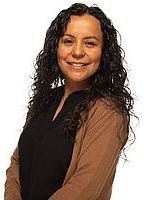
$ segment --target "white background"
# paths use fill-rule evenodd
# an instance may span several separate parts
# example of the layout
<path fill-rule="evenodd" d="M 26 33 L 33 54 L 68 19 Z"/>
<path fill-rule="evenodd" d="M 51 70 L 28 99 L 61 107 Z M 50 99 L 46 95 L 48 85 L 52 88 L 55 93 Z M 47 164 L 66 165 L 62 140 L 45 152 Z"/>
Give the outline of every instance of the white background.
<path fill-rule="evenodd" d="M 157 83 L 156 78 L 157 66 L 156 58 L 157 38 L 156 20 L 157 16 L 156 11 L 155 1 L 151 0 L 147 1 L 143 0 L 109 0 L 107 1 L 103 0 L 91 1 L 93 0 L 80 1 L 88 4 L 89 6 L 95 3 L 103 10 L 112 21 L 117 30 L 121 33 L 122 39 L 122 47 L 126 53 L 126 59 L 130 67 L 129 71 L 130 85 L 134 94 L 137 96 L 135 103 L 135 113 L 140 117 L 140 122 L 138 126 L 134 128 L 137 139 L 135 144 L 126 153 L 130 161 L 123 166 L 123 159 L 119 162 L 113 188 L 112 200 L 152 200 L 157 199 L 156 185 L 157 179 L 156 146 L 156 129 L 155 125 L 156 121 L 156 90 Z M 0 3 L 0 96 L 1 94 L 0 103 L 0 200 L 3 199 L 5 176 L 5 172 L 10 162 L 10 157 L 17 144 L 25 118 L 27 103 L 29 99 L 28 94 L 30 89 L 31 81 L 29 77 L 33 71 L 33 63 L 37 54 L 43 47 L 46 30 L 58 12 L 70 6 L 74 1 L 56 0 L 58 1 L 48 0 L 29 0 L 25 1 L 17 0 L 6 0 Z"/>

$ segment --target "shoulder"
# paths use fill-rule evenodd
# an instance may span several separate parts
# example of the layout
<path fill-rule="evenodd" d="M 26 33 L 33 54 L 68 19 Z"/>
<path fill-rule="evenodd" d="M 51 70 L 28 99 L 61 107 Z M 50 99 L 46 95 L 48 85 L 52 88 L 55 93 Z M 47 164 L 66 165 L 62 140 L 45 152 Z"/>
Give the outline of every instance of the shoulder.
<path fill-rule="evenodd" d="M 120 118 L 125 116 L 125 114 L 121 112 L 113 102 L 113 101 L 108 100 L 104 98 L 100 98 L 96 100 L 94 104 L 95 105 L 90 106 L 90 111 L 89 111 L 91 115 L 95 115 L 99 113 L 99 114 L 103 115 L 101 114 L 113 114 L 118 116 L 116 117 L 120 117 Z"/>
<path fill-rule="evenodd" d="M 126 113 L 124 113 L 120 112 L 120 111 L 113 102 L 103 98 L 96 100 L 95 104 L 92 106 L 90 108 L 88 116 L 87 124 L 90 125 L 97 123 L 101 121 L 103 125 L 103 123 L 111 122 L 111 125 L 114 121 L 115 122 L 118 124 L 127 124 L 128 122 Z"/>
<path fill-rule="evenodd" d="M 88 117 L 84 124 L 83 128 L 84 132 L 83 136 L 82 136 L 84 144 L 87 144 L 87 148 L 89 144 L 99 144 L 98 145 L 98 147 L 101 143 L 103 145 L 107 145 L 111 143 L 114 145 L 118 145 L 121 149 L 123 147 L 126 142 L 128 138 L 128 123 L 127 116 L 117 111 L 112 104 L 112 103 L 105 99 L 100 99 L 95 102 L 95 103 L 91 108 L 89 111 Z"/>

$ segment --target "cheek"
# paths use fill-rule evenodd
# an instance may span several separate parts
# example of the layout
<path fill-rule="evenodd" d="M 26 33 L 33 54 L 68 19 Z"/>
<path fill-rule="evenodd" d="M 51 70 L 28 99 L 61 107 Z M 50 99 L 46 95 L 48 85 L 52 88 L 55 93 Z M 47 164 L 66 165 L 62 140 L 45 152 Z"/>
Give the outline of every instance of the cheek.
<path fill-rule="evenodd" d="M 94 62 L 96 62 L 94 63 L 99 64 L 101 60 L 102 51 L 100 50 L 101 51 L 94 52 L 92 56 L 93 63 Z"/>
<path fill-rule="evenodd" d="M 63 56 L 63 53 L 60 48 L 58 48 L 57 53 L 57 58 L 59 62 L 62 58 Z"/>
<path fill-rule="evenodd" d="M 66 59 L 69 54 L 69 50 L 68 49 L 59 47 L 57 51 L 57 56 L 58 60 L 62 60 Z"/>
<path fill-rule="evenodd" d="M 57 54 L 57 59 L 58 65 L 61 71 L 63 72 L 65 67 L 64 68 L 66 60 L 67 56 L 67 53 L 63 50 L 65 49 L 59 48 L 58 47 Z"/>
<path fill-rule="evenodd" d="M 57 57 L 58 65 L 61 66 L 63 65 L 63 61 L 65 60 L 65 56 L 63 51 L 59 50 L 57 52 Z"/>

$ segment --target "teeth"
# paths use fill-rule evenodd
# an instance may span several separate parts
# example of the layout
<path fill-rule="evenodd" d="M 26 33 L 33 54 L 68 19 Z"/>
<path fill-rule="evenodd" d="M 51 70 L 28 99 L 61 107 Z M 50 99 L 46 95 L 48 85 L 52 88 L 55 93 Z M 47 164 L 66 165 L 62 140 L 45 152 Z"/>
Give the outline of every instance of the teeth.
<path fill-rule="evenodd" d="M 80 63 L 71 63 L 73 66 L 80 67 L 84 66 L 84 64 Z"/>

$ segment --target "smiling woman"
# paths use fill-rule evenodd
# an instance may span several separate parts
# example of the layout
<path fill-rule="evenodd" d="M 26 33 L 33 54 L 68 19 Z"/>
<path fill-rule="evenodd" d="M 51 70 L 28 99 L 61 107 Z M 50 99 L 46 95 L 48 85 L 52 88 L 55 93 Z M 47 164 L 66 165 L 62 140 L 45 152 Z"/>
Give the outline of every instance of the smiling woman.
<path fill-rule="evenodd" d="M 53 21 L 47 31 L 45 41 L 44 47 L 38 55 L 36 59 L 36 70 L 32 87 L 33 94 L 28 104 L 28 111 L 26 120 L 16 148 L 11 158 L 11 163 L 7 171 L 4 200 L 70 200 L 109 200 L 112 192 L 112 187 L 117 165 L 121 152 L 125 150 L 125 145 L 127 142 L 130 129 L 130 116 L 133 115 L 132 109 L 134 101 L 126 84 L 127 73 L 123 65 L 123 61 L 122 50 L 117 41 L 117 32 L 110 20 L 99 7 L 95 6 L 89 7 L 84 4 L 76 3 L 71 6 L 67 9 L 61 11 Z"/>
<path fill-rule="evenodd" d="M 59 42 L 57 56 L 58 54 L 58 63 L 66 81 L 66 87 L 80 86 L 76 89 L 82 89 L 89 86 L 90 82 L 90 78 L 98 69 L 100 64 L 102 51 L 103 41 L 103 34 L 101 28 L 100 22 L 94 17 L 90 15 L 86 14 L 82 16 L 71 16 L 70 21 L 67 26 L 67 28 L 63 36 Z M 79 82 L 82 85 L 78 85 Z M 97 30 L 95 33 L 95 29 Z"/>

